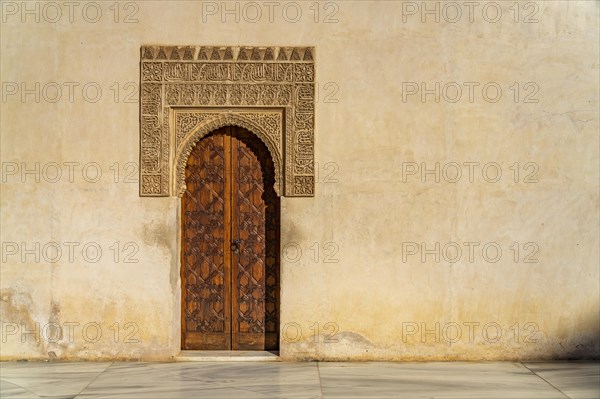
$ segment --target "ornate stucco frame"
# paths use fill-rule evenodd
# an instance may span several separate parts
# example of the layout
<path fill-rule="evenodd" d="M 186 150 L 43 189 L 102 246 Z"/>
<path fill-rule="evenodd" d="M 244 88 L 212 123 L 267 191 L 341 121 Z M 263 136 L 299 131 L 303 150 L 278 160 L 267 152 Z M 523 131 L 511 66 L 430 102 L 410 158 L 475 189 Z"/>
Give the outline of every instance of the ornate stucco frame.
<path fill-rule="evenodd" d="M 190 152 L 197 141 L 210 132 L 227 125 L 240 126 L 252 132 L 264 142 L 273 158 L 276 176 L 275 189 L 278 195 L 293 196 L 314 196 L 314 100 L 315 88 L 314 47 L 253 47 L 143 46 L 141 50 L 140 79 L 140 196 L 181 196 L 185 189 L 185 166 Z"/>

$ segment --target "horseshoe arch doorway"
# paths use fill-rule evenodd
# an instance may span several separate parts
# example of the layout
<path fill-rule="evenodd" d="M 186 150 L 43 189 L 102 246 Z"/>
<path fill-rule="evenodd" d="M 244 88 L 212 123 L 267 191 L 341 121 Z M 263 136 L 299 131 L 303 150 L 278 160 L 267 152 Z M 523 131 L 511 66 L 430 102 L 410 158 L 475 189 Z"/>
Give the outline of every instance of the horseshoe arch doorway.
<path fill-rule="evenodd" d="M 280 200 L 274 191 L 275 173 L 273 161 L 265 144 L 251 132 L 241 127 L 227 126 L 210 133 L 197 142 L 188 157 L 185 172 L 186 189 L 181 200 L 181 277 L 182 285 L 181 341 L 183 350 L 279 350 Z"/>

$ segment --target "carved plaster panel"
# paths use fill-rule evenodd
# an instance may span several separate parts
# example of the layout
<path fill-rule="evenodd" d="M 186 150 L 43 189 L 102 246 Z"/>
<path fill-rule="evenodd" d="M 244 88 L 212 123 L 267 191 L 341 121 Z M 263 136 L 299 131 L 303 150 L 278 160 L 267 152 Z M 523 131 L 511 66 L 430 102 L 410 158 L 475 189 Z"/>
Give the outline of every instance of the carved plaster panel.
<path fill-rule="evenodd" d="M 174 186 L 172 192 L 179 196 L 183 195 L 185 188 L 185 169 L 189 155 L 198 141 L 206 135 L 224 126 L 239 126 L 253 132 L 264 142 L 272 157 L 275 169 L 275 182 L 274 189 L 278 196 L 282 194 L 282 144 L 284 119 L 283 111 L 271 110 L 237 110 L 233 112 L 229 110 L 191 110 L 183 109 L 173 111 L 174 128 L 171 133 L 172 137 L 170 142 L 174 144 L 174 153 L 172 159 L 174 159 L 174 175 L 172 179 Z"/>
<path fill-rule="evenodd" d="M 288 196 L 314 196 L 314 103 L 315 87 L 314 48 L 262 47 L 143 46 L 141 50 L 140 129 L 140 196 L 180 196 L 185 189 L 184 172 L 188 156 L 194 145 L 205 135 L 223 126 L 233 125 L 242 127 L 254 133 L 264 142 L 272 156 L 276 170 L 275 192 Z"/>

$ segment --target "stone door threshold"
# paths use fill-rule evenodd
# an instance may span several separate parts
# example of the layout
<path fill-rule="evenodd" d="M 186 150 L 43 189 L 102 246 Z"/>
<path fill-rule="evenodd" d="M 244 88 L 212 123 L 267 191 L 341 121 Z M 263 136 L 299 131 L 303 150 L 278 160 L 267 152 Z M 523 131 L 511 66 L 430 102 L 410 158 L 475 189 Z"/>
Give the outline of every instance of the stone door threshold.
<path fill-rule="evenodd" d="M 239 362 L 244 361 L 256 361 L 260 362 L 275 361 L 281 361 L 278 355 L 278 352 L 258 351 L 238 351 L 216 350 L 183 350 L 175 357 L 175 361 L 201 362 L 220 361 L 235 361 Z"/>

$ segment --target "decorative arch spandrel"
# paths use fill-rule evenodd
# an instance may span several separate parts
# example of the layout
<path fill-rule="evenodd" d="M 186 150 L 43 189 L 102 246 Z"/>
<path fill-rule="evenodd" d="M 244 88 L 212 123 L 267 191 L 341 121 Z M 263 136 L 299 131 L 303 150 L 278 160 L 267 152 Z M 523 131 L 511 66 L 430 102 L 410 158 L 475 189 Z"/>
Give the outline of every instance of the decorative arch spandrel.
<path fill-rule="evenodd" d="M 279 197 L 282 192 L 282 149 L 283 113 L 279 111 L 244 111 L 236 112 L 224 111 L 218 112 L 206 111 L 183 110 L 174 112 L 175 124 L 175 138 L 176 148 L 174 158 L 174 174 L 173 179 L 174 184 L 173 191 L 177 196 L 181 197 L 185 190 L 185 170 L 189 155 L 198 141 L 213 131 L 226 126 L 236 126 L 241 127 L 255 134 L 266 146 L 274 163 L 275 173 L 274 191 Z"/>
<path fill-rule="evenodd" d="M 251 131 L 265 143 L 271 154 L 276 168 L 276 190 L 279 195 L 292 196 L 314 196 L 314 107 L 315 84 L 314 47 L 143 46 L 141 50 L 140 79 L 140 196 L 179 196 L 184 189 L 182 159 L 192 144 L 211 131 L 226 125 L 241 126 Z"/>

